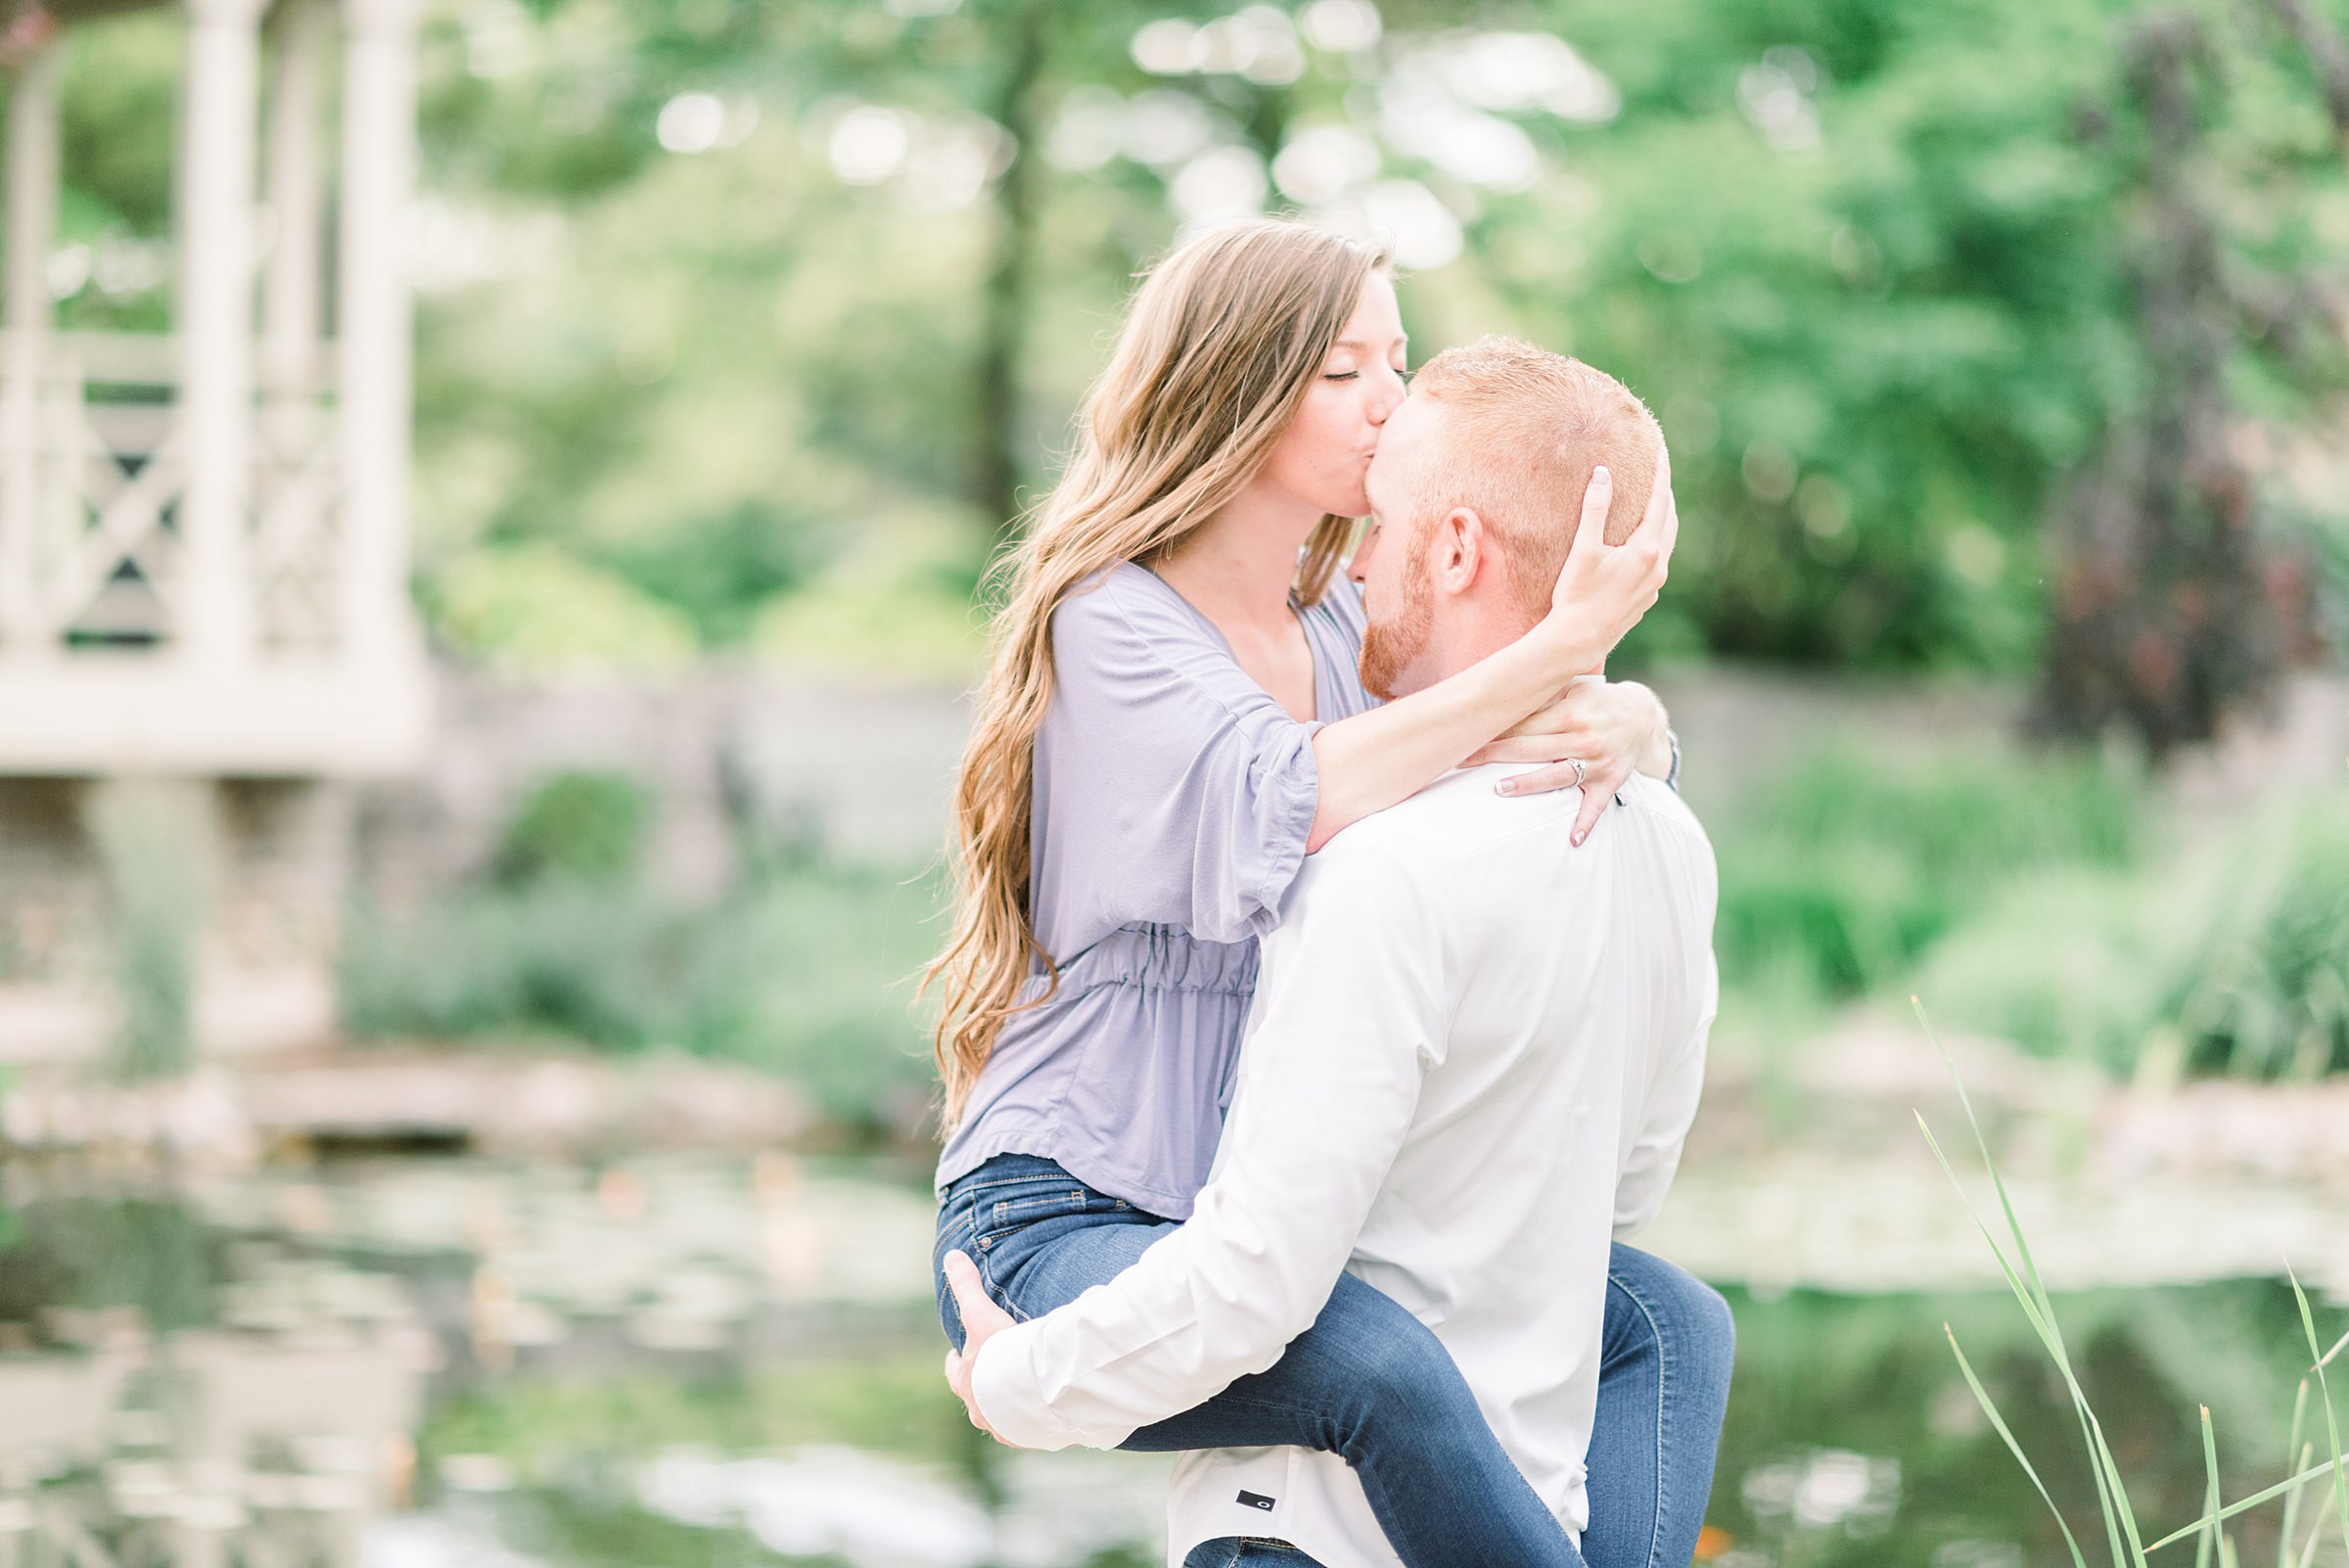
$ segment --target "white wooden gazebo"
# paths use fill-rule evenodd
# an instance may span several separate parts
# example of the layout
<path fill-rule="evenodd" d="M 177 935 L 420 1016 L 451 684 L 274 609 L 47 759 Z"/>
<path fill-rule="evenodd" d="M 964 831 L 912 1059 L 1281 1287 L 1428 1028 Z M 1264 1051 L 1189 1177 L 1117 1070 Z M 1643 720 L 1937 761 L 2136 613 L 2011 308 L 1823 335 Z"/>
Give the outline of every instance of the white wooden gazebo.
<path fill-rule="evenodd" d="M 425 734 L 425 669 L 405 585 L 412 329 L 402 217 L 413 176 L 415 0 L 186 0 L 186 72 L 180 125 L 175 333 L 154 336 L 56 332 L 45 279 L 58 204 L 60 47 L 77 20 L 129 8 L 119 0 L 0 4 L 19 53 L 7 92 L 5 348 L 0 354 L 0 773 L 304 774 L 382 769 L 412 760 Z M 343 45 L 333 336 L 325 316 L 327 72 L 337 30 Z M 271 56 L 264 115 L 261 66 L 265 33 Z"/>
<path fill-rule="evenodd" d="M 60 97 L 65 59 L 82 26 L 99 46 L 105 18 L 159 0 L 0 0 L 0 70 L 5 70 L 5 254 L 0 260 L 0 782 L 94 795 L 120 778 L 161 780 L 216 798 L 242 781 L 269 781 L 281 799 L 324 780 L 401 769 L 419 760 L 430 718 L 427 666 L 407 588 L 412 342 L 405 219 L 415 158 L 415 36 L 421 0 L 180 0 L 187 41 L 177 128 L 172 331 L 154 335 L 60 331 L 48 285 L 61 181 Z"/>

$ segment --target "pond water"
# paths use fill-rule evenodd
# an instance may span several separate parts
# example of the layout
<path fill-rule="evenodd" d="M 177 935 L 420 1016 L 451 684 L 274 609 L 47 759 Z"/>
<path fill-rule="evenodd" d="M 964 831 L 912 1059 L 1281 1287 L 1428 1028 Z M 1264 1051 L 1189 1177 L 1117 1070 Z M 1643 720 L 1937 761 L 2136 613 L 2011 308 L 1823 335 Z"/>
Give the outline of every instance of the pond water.
<path fill-rule="evenodd" d="M 813 1561 L 866 1568 L 1094 1568 L 1157 1561 L 1162 1458 L 1009 1453 L 980 1438 L 943 1387 L 927 1282 L 928 1195 L 911 1173 L 768 1155 L 753 1160 L 633 1158 L 568 1167 L 412 1157 L 279 1168 L 206 1180 L 17 1164 L 0 1178 L 0 1561 L 22 1534 L 90 1548 L 82 1562 L 318 1561 L 393 1568 L 687 1568 Z M 2095 1501 L 2067 1403 L 2012 1299 L 1985 1292 L 1858 1295 L 1734 1292 L 1739 1363 L 1703 1556 L 1724 1568 L 1851 1565 L 1984 1568 L 2068 1562 L 2059 1533 L 1963 1384 L 1942 1330 L 1948 1323 L 2089 1545 Z M 2286 1286 L 2240 1280 L 2063 1295 L 2061 1319 L 2150 1535 L 2193 1515 L 2205 1488 L 2196 1402 L 2211 1406 L 2230 1497 L 2280 1477 L 2306 1342 Z M 2243 1521 L 2245 1558 L 2274 1559 L 2273 1508 Z M 2320 1310 L 2319 1331 L 2337 1338 L 2343 1314 Z"/>

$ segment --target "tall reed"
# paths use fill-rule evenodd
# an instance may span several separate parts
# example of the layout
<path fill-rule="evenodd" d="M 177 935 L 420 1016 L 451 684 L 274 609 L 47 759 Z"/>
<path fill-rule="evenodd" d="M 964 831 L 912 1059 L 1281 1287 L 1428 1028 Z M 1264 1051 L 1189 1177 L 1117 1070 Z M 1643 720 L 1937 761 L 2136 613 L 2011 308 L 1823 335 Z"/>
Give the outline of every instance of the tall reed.
<path fill-rule="evenodd" d="M 2210 1412 L 2204 1406 L 2200 1413 L 2207 1480 L 2204 1510 L 2198 1518 L 2147 1544 L 2105 1433 L 2080 1382 L 2052 1304 L 1962 1081 L 1917 997 L 1911 1004 L 1948 1072 L 1998 1200 L 2012 1250 L 2011 1258 L 1972 1204 L 1921 1112 L 1916 1121 L 1931 1150 L 1968 1209 L 2070 1398 L 2091 1466 L 2110 1568 L 2150 1568 L 2149 1554 L 2191 1538 L 2196 1541 L 2196 1568 L 2237 1568 L 2238 1556 L 2224 1521 L 2283 1499 L 2278 1568 L 2308 1568 L 2326 1523 L 2337 1517 L 2344 1543 L 2349 1543 L 2349 1453 L 2343 1448 L 2326 1369 L 2349 1345 L 2349 1334 L 2326 1350 L 2321 1348 L 2307 1293 L 2287 1268 L 2312 1360 L 2296 1399 L 2286 1458 L 2294 1473 L 2255 1495 L 2224 1504 Z M 2050 1510 L 2076 1568 L 2089 1568 L 2089 1558 L 2049 1489 L 1945 1322 L 1944 1329 L 1965 1380 L 1988 1419 Z M 2329 1478 L 2333 1512 L 2322 1510 L 2296 1552 L 2292 1546 L 2305 1487 Z M 2303 1440 L 2311 1378 L 2315 1379 L 2318 1406 L 2324 1416 L 2329 1461 L 2309 1464 L 2316 1446 Z"/>

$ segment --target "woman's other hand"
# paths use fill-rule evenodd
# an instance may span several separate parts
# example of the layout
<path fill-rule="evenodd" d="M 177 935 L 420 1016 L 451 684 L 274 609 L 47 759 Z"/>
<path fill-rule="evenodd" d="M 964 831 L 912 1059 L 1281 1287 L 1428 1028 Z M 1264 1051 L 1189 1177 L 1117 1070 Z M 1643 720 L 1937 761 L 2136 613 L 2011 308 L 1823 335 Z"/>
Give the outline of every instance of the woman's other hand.
<path fill-rule="evenodd" d="M 1577 673 L 1595 668 L 1655 601 L 1665 582 L 1678 529 L 1677 509 L 1671 493 L 1669 455 L 1660 453 L 1649 501 L 1639 523 L 1619 546 L 1605 543 L 1606 519 L 1612 501 L 1613 476 L 1605 467 L 1595 468 L 1584 497 L 1575 538 L 1554 587 L 1550 612 L 1537 631 L 1562 640 Z"/>
<path fill-rule="evenodd" d="M 1561 697 L 1469 757 L 1463 766 L 1501 762 L 1544 764 L 1503 780 L 1497 788 L 1505 795 L 1531 795 L 1580 785 L 1584 797 L 1572 832 L 1572 842 L 1579 847 L 1626 779 L 1641 769 L 1661 778 L 1670 767 L 1669 715 L 1655 692 L 1636 682 L 1609 683 L 1594 675 L 1579 678 Z"/>

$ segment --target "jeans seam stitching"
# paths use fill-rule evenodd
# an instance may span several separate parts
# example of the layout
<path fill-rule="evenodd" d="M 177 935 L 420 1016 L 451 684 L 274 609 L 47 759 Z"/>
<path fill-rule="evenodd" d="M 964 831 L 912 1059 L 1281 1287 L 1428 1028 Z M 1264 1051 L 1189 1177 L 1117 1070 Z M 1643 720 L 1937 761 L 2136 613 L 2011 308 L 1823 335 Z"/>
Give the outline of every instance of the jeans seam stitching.
<path fill-rule="evenodd" d="M 1663 1523 L 1669 1511 L 1667 1453 L 1669 1449 L 1667 1426 L 1671 1403 L 1672 1360 L 1667 1353 L 1668 1340 L 1657 1321 L 1654 1311 L 1634 1286 L 1609 1269 L 1609 1283 L 1622 1291 L 1638 1311 L 1657 1346 L 1658 1393 L 1656 1451 L 1654 1456 L 1657 1481 L 1657 1505 L 1652 1524 L 1647 1559 L 1650 1568 L 1655 1568 L 1659 1560 Z"/>

